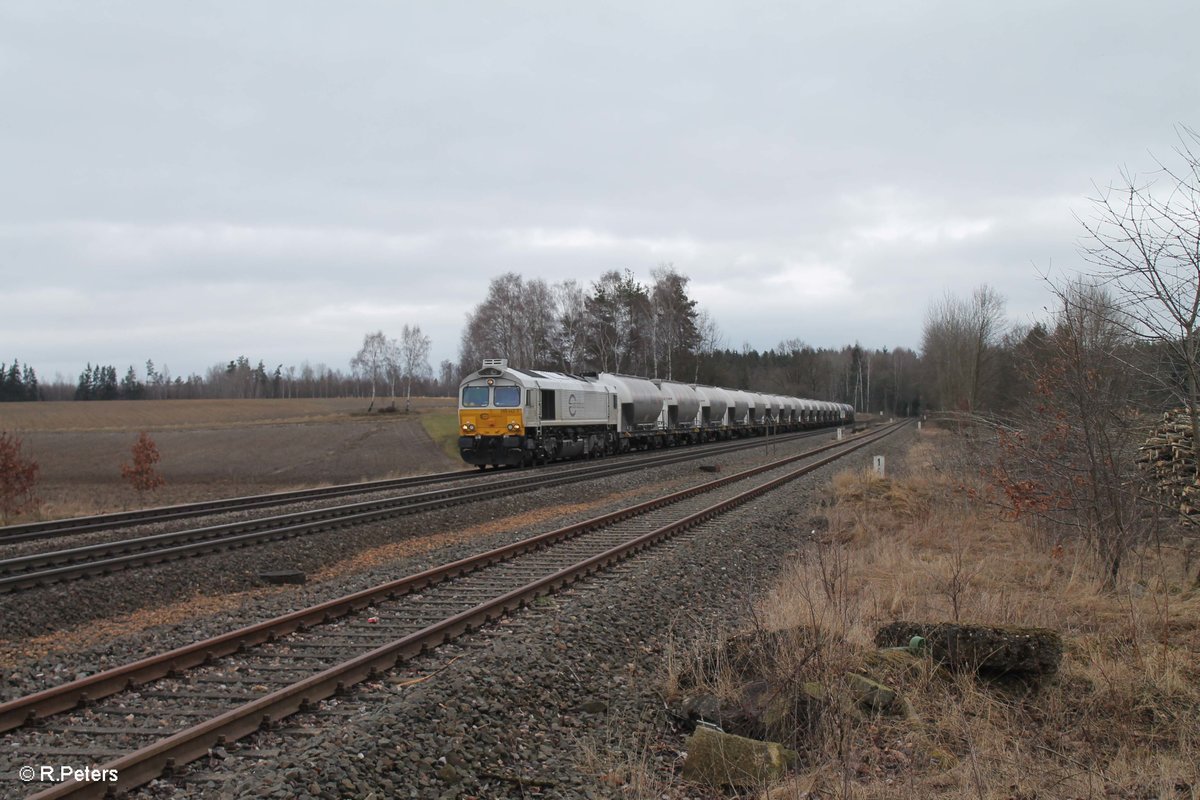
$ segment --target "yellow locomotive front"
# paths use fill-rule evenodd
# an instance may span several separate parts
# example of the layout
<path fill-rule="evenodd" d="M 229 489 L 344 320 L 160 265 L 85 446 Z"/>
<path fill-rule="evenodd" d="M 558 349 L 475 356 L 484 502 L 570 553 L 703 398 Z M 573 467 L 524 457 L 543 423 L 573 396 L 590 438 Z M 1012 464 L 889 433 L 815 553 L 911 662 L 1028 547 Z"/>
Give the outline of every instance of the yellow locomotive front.
<path fill-rule="evenodd" d="M 484 375 L 490 370 L 486 369 L 462 383 L 459 400 L 459 451 L 466 462 L 480 466 L 519 465 L 526 459 L 525 428 L 522 409 L 523 391 L 521 386 L 512 384 L 495 375 Z"/>

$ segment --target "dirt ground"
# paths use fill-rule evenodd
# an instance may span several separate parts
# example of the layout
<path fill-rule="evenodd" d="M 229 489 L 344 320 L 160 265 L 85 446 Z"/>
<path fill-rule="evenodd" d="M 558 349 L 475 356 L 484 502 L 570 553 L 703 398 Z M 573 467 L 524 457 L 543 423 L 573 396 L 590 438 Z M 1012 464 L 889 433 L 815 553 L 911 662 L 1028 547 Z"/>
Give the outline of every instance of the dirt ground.
<path fill-rule="evenodd" d="M 40 513 L 30 518 L 50 518 L 364 480 L 462 468 L 427 434 L 423 416 L 453 414 L 454 400 L 447 398 L 414 398 L 413 413 L 366 414 L 368 399 L 290 400 L 241 400 L 15 403 L 0 407 L 0 427 L 21 437 L 24 454 L 35 459 L 40 467 L 36 492 L 42 503 Z M 143 500 L 121 479 L 120 464 L 131 461 L 130 449 L 142 429 L 154 439 L 162 459 L 157 467 L 167 484 Z"/>

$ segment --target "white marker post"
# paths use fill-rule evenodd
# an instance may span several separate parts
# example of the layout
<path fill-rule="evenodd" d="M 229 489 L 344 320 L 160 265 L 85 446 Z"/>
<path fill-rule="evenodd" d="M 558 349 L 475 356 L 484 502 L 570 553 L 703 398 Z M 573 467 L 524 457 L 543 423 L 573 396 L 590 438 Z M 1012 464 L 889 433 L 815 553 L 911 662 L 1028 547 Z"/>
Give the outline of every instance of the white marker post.
<path fill-rule="evenodd" d="M 881 478 L 885 476 L 885 457 L 881 455 L 877 455 L 873 457 L 873 467 L 876 474 Z"/>

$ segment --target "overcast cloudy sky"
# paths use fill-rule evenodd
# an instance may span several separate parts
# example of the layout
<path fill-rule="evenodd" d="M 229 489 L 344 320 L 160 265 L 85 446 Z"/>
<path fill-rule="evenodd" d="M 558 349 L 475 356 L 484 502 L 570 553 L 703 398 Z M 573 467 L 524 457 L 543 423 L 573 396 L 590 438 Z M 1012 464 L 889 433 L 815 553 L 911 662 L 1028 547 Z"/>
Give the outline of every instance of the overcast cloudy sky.
<path fill-rule="evenodd" d="M 345 369 L 367 331 L 417 323 L 433 338 L 432 362 L 456 357 L 463 319 L 500 272 L 589 282 L 608 269 L 631 269 L 644 278 L 665 261 L 691 277 L 693 293 L 717 320 L 728 345 L 766 348 L 793 336 L 815 345 L 919 346 L 922 317 L 931 298 L 989 283 L 1007 296 L 1011 317 L 1028 320 L 1046 304 L 1037 269 L 1070 267 L 1092 184 L 1114 181 L 1121 166 L 1144 172 L 1171 154 L 1178 124 L 1200 125 L 1200 2 L 1164 2 L 568 3 L 228 2 L 0 2 L 0 359 L 32 363 L 43 379 L 76 376 L 86 361 L 139 366 L 149 357 L 181 376 L 242 354 L 271 366 L 311 361 Z"/>

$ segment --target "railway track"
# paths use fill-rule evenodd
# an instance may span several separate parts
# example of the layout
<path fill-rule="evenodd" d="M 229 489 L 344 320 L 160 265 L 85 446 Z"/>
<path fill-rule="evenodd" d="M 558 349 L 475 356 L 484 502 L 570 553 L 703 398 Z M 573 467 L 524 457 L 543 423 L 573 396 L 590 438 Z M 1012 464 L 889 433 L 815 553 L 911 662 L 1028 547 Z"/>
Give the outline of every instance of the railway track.
<path fill-rule="evenodd" d="M 378 586 L 28 696 L 0 704 L 0 791 L 18 793 L 21 767 L 49 763 L 99 764 L 100 780 L 64 780 L 34 795 L 38 798 L 99 797 L 112 790 L 128 790 L 208 753 L 209 749 L 246 736 L 439 645 L 474 630 L 546 594 L 577 581 L 895 432 L 903 422 L 866 436 L 825 445 L 675 493 Z"/>
<path fill-rule="evenodd" d="M 231 498 L 82 517 L 17 524 L 0 528 L 0 545 L 42 539 L 62 537 L 103 530 L 114 530 L 149 523 L 186 519 L 234 511 L 276 507 L 293 503 L 358 495 L 374 492 L 404 489 L 445 482 L 474 478 L 484 474 L 477 470 L 471 469 L 400 478 Z"/>
<path fill-rule="evenodd" d="M 0 560 L 0 594 L 17 591 L 220 551 L 296 537 L 331 529 L 444 508 L 525 491 L 531 491 L 762 446 L 766 440 L 753 439 L 706 446 L 702 449 L 680 448 L 667 453 L 630 460 L 616 460 L 551 471 L 517 472 L 515 476 L 487 482 L 483 485 L 453 486 L 422 492 L 234 522 L 17 556 Z M 772 442 L 780 443 L 821 435 L 822 430 L 773 437 Z"/>
<path fill-rule="evenodd" d="M 466 469 L 423 475 L 222 499 L 81 517 L 16 524 L 0 527 L 0 545 L 63 537 L 99 531 L 110 531 L 146 524 L 188 519 L 237 511 L 264 509 L 297 503 L 408 489 L 440 483 L 463 481 L 492 477 L 497 472 Z M 622 460 L 648 457 L 639 453 L 613 457 Z M 556 469 L 561 465 L 543 465 L 529 470 Z M 720 445 L 705 446 L 705 452 L 711 452 Z M 805 431 L 796 435 L 810 435 L 818 431 Z"/>

